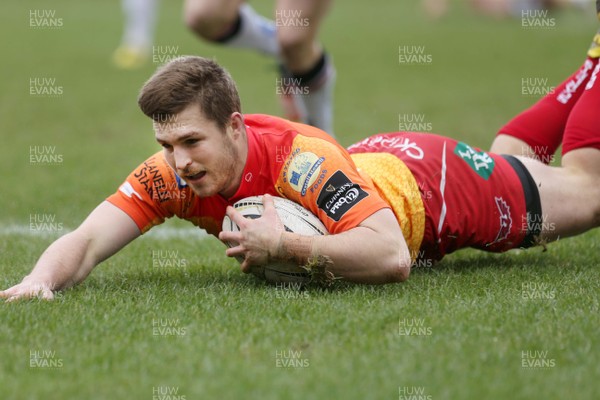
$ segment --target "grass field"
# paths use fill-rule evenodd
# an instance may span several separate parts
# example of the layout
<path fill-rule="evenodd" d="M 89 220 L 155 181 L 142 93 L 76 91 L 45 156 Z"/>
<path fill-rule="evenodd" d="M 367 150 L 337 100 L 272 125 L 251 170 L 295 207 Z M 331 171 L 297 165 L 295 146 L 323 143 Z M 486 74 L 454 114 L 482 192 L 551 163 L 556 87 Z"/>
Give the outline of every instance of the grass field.
<path fill-rule="evenodd" d="M 0 392 L 3 399 L 446 399 L 598 399 L 600 368 L 600 232 L 596 231 L 540 249 L 495 255 L 468 250 L 451 255 L 433 268 L 417 268 L 407 283 L 377 287 L 340 284 L 332 289 L 311 288 L 304 291 L 266 285 L 240 272 L 236 261 L 223 257 L 225 246 L 180 222 L 170 221 L 98 267 L 84 284 L 58 295 L 54 302 L 32 301 L 0 305 Z M 8 1 L 0 14 L 2 61 L 0 68 L 0 285 L 3 289 L 18 283 L 53 239 L 73 228 L 104 198 L 115 191 L 127 174 L 156 149 L 149 121 L 136 109 L 136 93 L 158 64 L 130 72 L 113 69 L 108 58 L 120 39 L 121 21 L 119 1 Z M 536 100 L 523 89 L 548 89 L 579 67 L 597 24 L 592 13 L 570 12 L 542 17 L 554 25 L 548 28 L 523 27 L 522 20 L 499 21 L 476 17 L 458 0 L 447 18 L 433 23 L 423 16 L 415 1 L 346 1 L 337 1 L 322 31 L 322 39 L 335 60 L 338 73 L 335 108 L 337 137 L 346 146 L 372 133 L 398 130 L 402 121 L 421 117 L 427 129 L 488 148 L 497 129 L 513 115 Z M 275 97 L 275 63 L 259 55 L 208 45 L 194 38 L 181 23 L 181 2 L 162 1 L 156 46 L 178 46 L 176 53 L 212 56 L 228 68 L 238 82 L 245 112 L 281 114 Z M 63 23 L 55 29 L 29 27 L 31 10 L 53 10 Z M 410 65 L 400 63 L 399 48 L 421 48 L 428 61 Z M 31 95 L 31 86 L 53 88 L 56 96 Z M 256 9 L 269 13 L 272 1 L 254 1 Z M 54 157 L 54 162 L 32 162 L 39 153 Z"/>

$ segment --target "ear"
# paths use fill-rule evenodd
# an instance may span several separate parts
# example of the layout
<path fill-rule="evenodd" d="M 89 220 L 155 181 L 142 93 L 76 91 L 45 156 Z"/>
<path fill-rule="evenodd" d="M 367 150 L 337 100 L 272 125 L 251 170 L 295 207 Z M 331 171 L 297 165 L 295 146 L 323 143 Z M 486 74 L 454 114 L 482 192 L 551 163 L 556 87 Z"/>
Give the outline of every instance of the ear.
<path fill-rule="evenodd" d="M 245 136 L 245 126 L 244 119 L 242 114 L 238 112 L 233 112 L 230 117 L 230 123 L 232 138 L 237 139 L 241 137 Z"/>

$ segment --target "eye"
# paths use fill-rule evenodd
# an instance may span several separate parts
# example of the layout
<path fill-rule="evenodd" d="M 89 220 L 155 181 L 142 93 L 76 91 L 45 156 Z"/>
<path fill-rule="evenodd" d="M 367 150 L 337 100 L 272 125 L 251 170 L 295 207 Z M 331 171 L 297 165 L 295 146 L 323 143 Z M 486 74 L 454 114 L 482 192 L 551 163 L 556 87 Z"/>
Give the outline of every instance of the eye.
<path fill-rule="evenodd" d="M 196 144 L 200 141 L 197 139 L 193 139 L 192 138 L 185 140 L 185 142 L 184 143 L 189 146 L 191 146 Z"/>
<path fill-rule="evenodd" d="M 162 143 L 161 146 L 166 150 L 170 151 L 172 150 L 172 146 L 168 144 L 164 143 Z"/>

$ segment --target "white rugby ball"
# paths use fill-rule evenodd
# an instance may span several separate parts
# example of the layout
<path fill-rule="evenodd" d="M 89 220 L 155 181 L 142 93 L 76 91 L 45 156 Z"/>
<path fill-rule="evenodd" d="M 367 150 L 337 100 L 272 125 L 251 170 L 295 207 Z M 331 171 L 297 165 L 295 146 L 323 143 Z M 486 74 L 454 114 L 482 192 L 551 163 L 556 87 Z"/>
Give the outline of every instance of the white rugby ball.
<path fill-rule="evenodd" d="M 323 223 L 312 213 L 298 204 L 290 200 L 278 197 L 273 197 L 275 208 L 283 224 L 286 231 L 308 236 L 329 234 Z M 306 283 L 310 281 L 310 275 L 302 268 L 295 264 L 282 262 L 261 266 L 252 266 L 251 273 L 260 278 L 273 283 L 284 283 L 291 282 Z M 246 218 L 256 219 L 262 215 L 264 209 L 262 201 L 262 196 L 253 196 L 240 200 L 232 206 Z M 227 216 L 225 216 L 222 225 L 223 231 L 239 231 L 239 227 Z M 225 243 L 230 247 L 234 247 L 238 243 Z M 240 257 L 236 257 L 240 263 L 244 260 Z"/>

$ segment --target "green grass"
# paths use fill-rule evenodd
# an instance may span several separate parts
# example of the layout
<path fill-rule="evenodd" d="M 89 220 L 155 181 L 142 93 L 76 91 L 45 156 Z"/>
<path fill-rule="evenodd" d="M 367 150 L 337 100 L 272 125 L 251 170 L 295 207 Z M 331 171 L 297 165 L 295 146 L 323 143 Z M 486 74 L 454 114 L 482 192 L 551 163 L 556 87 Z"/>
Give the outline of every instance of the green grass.
<path fill-rule="evenodd" d="M 398 399 L 400 391 L 422 391 L 432 399 L 589 399 L 597 397 L 600 349 L 599 263 L 600 231 L 552 244 L 545 253 L 538 249 L 496 255 L 468 250 L 451 255 L 433 268 L 416 269 L 406 284 L 376 287 L 341 284 L 330 290 L 312 288 L 302 293 L 268 286 L 240 273 L 236 262 L 223 257 L 224 245 L 198 234 L 167 240 L 157 236 L 143 237 L 97 268 L 84 284 L 58 295 L 54 302 L 32 301 L 0 305 L 0 390 L 6 399 L 151 399 L 155 387 L 178 389 L 180 397 L 210 399 Z M 0 65 L 0 176 L 0 227 L 29 225 L 30 214 L 51 214 L 67 229 L 73 229 L 95 205 L 112 193 L 133 167 L 157 149 L 149 123 L 135 107 L 136 92 L 155 66 L 132 72 L 113 70 L 108 59 L 120 36 L 119 2 L 11 1 L 6 3 L 0 16 L 3 61 Z M 522 30 L 520 20 L 500 21 L 478 18 L 458 2 L 444 21 L 427 21 L 414 3 L 391 2 L 381 6 L 357 1 L 337 2 L 322 31 L 323 42 L 334 57 L 338 72 L 335 107 L 337 136 L 346 145 L 375 132 L 398 130 L 398 114 L 423 114 L 435 131 L 487 148 L 497 128 L 534 100 L 520 95 L 522 78 L 539 77 L 555 84 L 579 66 L 596 25 L 592 16 L 573 12 L 556 16 L 555 30 Z M 156 45 L 179 45 L 181 54 L 214 55 L 238 81 L 245 112 L 280 113 L 275 97 L 274 63 L 261 56 L 208 45 L 196 40 L 181 24 L 179 2 L 162 2 Z M 0 287 L 5 288 L 20 281 L 55 235 L 8 234 L 0 233 Z M 29 9 L 55 9 L 65 26 L 57 30 L 30 30 L 28 23 Z M 54 99 L 29 96 L 29 78 L 51 77 L 64 87 L 64 94 Z M 29 164 L 29 148 L 33 146 L 54 145 L 64 161 L 57 166 Z M 427 65 L 398 65 L 398 46 L 423 46 L 434 62 Z M 30 368 L 30 351 L 52 351 L 62 368 Z M 522 368 L 522 352 L 546 352 L 551 368 Z M 181 262 L 178 268 L 154 267 L 153 251 L 171 252 Z M 281 352 L 300 351 L 301 368 L 279 368 Z M 153 335 L 156 321 L 173 322 L 173 335 Z M 400 335 L 400 327 L 422 322 L 425 335 Z M 533 285 L 541 289 L 534 293 L 548 298 L 524 299 Z M 271 1 L 254 2 L 256 8 L 268 14 Z M 170 229 L 189 228 L 188 224 L 169 221 Z"/>

